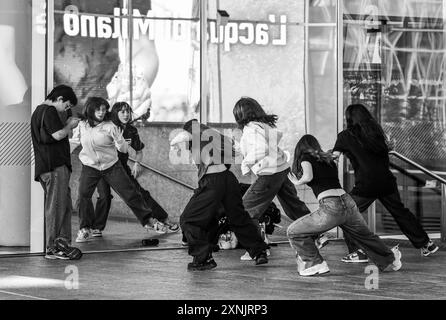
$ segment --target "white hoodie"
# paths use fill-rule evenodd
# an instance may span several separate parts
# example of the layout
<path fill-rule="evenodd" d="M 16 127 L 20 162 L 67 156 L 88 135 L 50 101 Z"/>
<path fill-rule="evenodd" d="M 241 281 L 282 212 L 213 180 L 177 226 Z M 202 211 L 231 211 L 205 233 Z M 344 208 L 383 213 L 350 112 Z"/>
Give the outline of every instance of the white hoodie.
<path fill-rule="evenodd" d="M 243 156 L 243 160 L 241 164 L 241 170 L 243 175 L 247 175 L 251 171 L 257 175 L 271 175 L 285 170 L 290 167 L 288 162 L 290 158 L 289 153 L 279 148 L 278 144 L 283 135 L 281 131 L 266 124 L 258 122 L 249 122 L 243 129 L 243 134 L 240 141 L 240 152 Z"/>
<path fill-rule="evenodd" d="M 109 121 L 103 121 L 93 128 L 85 121 L 81 121 L 77 127 L 73 131 L 73 137 L 69 139 L 71 150 L 72 151 L 80 145 L 82 145 L 82 149 L 79 154 L 80 161 L 85 165 L 96 169 L 102 171 L 107 169 L 114 165 L 119 160 L 117 152 L 128 153 L 128 145 L 123 137 L 122 132 L 119 132 L 118 127 Z"/>

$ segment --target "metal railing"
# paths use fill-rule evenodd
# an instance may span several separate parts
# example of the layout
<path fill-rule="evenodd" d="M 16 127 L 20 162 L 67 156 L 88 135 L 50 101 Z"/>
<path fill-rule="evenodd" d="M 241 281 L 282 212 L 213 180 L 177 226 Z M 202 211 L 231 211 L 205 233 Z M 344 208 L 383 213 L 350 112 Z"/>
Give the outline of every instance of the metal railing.
<path fill-rule="evenodd" d="M 144 168 L 149 170 L 175 183 L 187 188 L 187 189 L 192 190 L 196 189 L 196 188 L 182 181 L 163 172 L 152 167 L 145 163 L 140 163 L 140 165 Z M 131 157 L 128 159 L 134 162 L 136 160 Z"/>
<path fill-rule="evenodd" d="M 389 154 L 394 156 L 408 164 L 416 168 L 421 171 L 428 176 L 440 182 L 441 186 L 441 197 L 440 230 L 440 236 L 442 242 L 446 242 L 446 179 L 443 178 L 410 159 L 399 153 L 395 151 L 390 151 Z"/>

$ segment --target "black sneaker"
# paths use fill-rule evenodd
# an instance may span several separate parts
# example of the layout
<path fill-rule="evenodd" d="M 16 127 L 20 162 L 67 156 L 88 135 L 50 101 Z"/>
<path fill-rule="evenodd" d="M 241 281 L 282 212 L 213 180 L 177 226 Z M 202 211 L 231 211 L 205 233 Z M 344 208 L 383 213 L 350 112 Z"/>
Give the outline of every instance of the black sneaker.
<path fill-rule="evenodd" d="M 188 264 L 187 269 L 190 271 L 200 271 L 209 270 L 214 268 L 218 266 L 213 258 L 209 258 L 209 259 L 202 263 L 192 262 Z"/>
<path fill-rule="evenodd" d="M 57 251 L 54 249 L 48 249 L 46 252 L 45 258 L 49 260 L 58 260 L 56 259 L 64 260 L 68 260 L 70 259 L 65 253 L 61 251 Z"/>
<path fill-rule="evenodd" d="M 440 248 L 431 240 L 429 240 L 429 242 L 419 250 L 421 250 L 421 255 L 426 257 L 427 256 L 436 252 Z"/>
<path fill-rule="evenodd" d="M 255 265 L 259 265 L 268 263 L 268 260 L 266 251 L 265 251 L 261 253 L 255 258 Z"/>
<path fill-rule="evenodd" d="M 81 258 L 83 254 L 81 250 L 75 247 L 71 247 L 67 241 L 65 239 L 61 238 L 57 238 L 54 242 L 55 246 L 55 250 L 58 251 L 62 252 L 68 259 L 73 260 L 77 260 Z"/>
<path fill-rule="evenodd" d="M 161 223 L 164 223 L 167 227 L 167 233 L 174 233 L 179 231 L 180 230 L 180 226 L 176 223 L 174 223 L 169 220 L 169 218 L 167 218 Z"/>
<path fill-rule="evenodd" d="M 342 262 L 349 263 L 367 263 L 369 260 L 367 255 L 360 249 L 358 249 L 358 250 L 349 254 L 341 259 Z"/>

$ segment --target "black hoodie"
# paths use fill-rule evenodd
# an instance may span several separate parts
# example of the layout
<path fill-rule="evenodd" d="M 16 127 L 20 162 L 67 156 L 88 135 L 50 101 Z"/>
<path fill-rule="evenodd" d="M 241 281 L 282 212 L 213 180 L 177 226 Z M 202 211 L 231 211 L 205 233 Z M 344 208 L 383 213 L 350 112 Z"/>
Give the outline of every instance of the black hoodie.
<path fill-rule="evenodd" d="M 214 165 L 225 164 L 229 171 L 231 164 L 234 164 L 235 153 L 232 139 L 222 134 L 216 130 L 198 122 L 196 119 L 192 119 L 184 124 L 183 129 L 192 135 L 192 141 L 189 142 L 189 150 L 191 151 L 194 161 L 198 168 L 198 179 L 200 180 L 206 173 L 209 166 Z"/>

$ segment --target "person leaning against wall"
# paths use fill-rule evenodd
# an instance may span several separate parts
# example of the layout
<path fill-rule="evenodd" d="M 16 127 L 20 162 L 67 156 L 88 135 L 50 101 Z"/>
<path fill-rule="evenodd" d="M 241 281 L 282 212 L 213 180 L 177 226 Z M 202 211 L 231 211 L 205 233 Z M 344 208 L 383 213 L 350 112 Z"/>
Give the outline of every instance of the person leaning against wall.
<path fill-rule="evenodd" d="M 41 105 L 37 106 L 31 117 L 31 134 L 35 158 L 35 180 L 41 183 L 45 196 L 44 204 L 46 252 L 45 259 L 62 259 L 67 260 L 72 258 L 57 244 L 62 240 L 67 245 L 71 243 L 71 220 L 72 208 L 71 191 L 69 185 L 69 181 L 72 169 L 71 165 L 70 148 L 68 137 L 73 129 L 78 125 L 80 120 L 69 116 L 64 125 L 59 114 L 77 105 L 77 98 L 72 88 L 65 85 L 59 85 L 52 90 Z"/>

